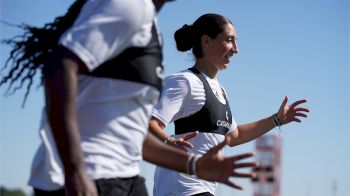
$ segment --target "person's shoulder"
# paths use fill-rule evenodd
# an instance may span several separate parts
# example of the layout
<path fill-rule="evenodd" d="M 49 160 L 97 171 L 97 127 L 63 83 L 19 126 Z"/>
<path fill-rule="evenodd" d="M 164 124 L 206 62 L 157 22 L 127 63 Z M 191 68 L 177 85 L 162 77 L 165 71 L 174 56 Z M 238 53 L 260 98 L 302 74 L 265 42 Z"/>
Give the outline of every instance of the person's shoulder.
<path fill-rule="evenodd" d="M 187 81 L 189 83 L 194 83 L 192 82 L 198 83 L 196 82 L 200 81 L 198 77 L 189 70 L 187 69 L 185 70 L 183 70 L 172 74 L 167 77 L 166 76 L 166 80 L 174 80 Z"/>
<path fill-rule="evenodd" d="M 170 78 L 183 77 L 187 77 L 185 76 L 189 75 L 189 73 L 190 71 L 186 69 L 187 70 L 183 70 L 173 73 L 166 77 L 166 78 Z"/>
<path fill-rule="evenodd" d="M 165 86 L 168 87 L 173 87 L 177 86 L 188 89 L 191 89 L 191 91 L 202 91 L 203 89 L 203 84 L 201 80 L 191 71 L 187 69 L 185 70 L 183 70 L 170 75 L 165 79 Z"/>

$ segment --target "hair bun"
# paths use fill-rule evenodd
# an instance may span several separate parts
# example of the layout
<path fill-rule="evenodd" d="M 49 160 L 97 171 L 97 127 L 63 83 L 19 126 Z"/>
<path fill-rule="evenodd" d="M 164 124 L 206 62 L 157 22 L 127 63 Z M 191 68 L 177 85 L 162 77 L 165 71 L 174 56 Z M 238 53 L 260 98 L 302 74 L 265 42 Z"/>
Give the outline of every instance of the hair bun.
<path fill-rule="evenodd" d="M 194 26 L 190 25 L 185 24 L 184 26 L 179 29 L 175 32 L 174 36 L 176 43 L 177 49 L 180 51 L 184 51 L 182 52 L 189 50 L 193 47 L 193 36 L 194 32 L 193 27 Z"/>

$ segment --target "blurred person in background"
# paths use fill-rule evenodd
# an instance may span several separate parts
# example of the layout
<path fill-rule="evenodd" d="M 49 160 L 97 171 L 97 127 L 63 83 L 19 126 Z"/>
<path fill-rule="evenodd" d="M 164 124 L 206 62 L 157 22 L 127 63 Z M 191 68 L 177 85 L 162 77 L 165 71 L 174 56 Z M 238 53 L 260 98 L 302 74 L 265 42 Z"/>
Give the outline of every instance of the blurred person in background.
<path fill-rule="evenodd" d="M 139 176 L 140 171 L 139 164 L 143 157 L 147 161 L 181 172 L 194 173 L 199 177 L 211 181 L 217 181 L 233 186 L 228 177 L 253 177 L 251 173 L 239 174 L 236 169 L 255 166 L 255 162 L 237 163 L 243 159 L 251 157 L 251 153 L 230 157 L 223 157 L 218 152 L 229 140 L 220 143 L 199 159 L 187 153 L 163 144 L 147 131 L 152 109 L 158 100 L 162 86 L 162 62 L 161 39 L 155 16 L 165 2 L 156 0 L 76 0 L 66 14 L 41 28 L 24 26 L 25 34 L 5 41 L 13 47 L 6 65 L 12 64 L 9 71 L 1 80 L 0 85 L 9 84 L 9 89 L 18 89 L 28 82 L 25 98 L 26 99 L 37 71 L 42 71 L 46 102 L 42 117 L 39 134 L 42 142 L 34 157 L 29 183 L 34 189 L 35 195 L 84 195 L 88 196 L 101 195 L 147 195 L 144 179 Z M 19 81 L 18 87 L 11 86 Z"/>

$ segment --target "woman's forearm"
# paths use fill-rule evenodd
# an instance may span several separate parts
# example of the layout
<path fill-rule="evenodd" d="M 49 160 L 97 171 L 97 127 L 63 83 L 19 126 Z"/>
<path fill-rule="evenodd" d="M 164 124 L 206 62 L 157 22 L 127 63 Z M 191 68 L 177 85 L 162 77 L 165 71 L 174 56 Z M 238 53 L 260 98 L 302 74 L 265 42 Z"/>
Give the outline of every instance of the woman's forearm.
<path fill-rule="evenodd" d="M 165 141 L 169 136 L 168 135 L 164 130 L 165 126 L 161 121 L 155 118 L 152 118 L 149 123 L 149 131 L 161 141 Z"/>
<path fill-rule="evenodd" d="M 158 139 L 150 133 L 148 133 L 144 142 L 143 147 L 143 156 L 144 160 L 145 160 L 158 165 L 181 172 L 186 172 L 186 163 L 189 156 L 186 152 L 177 149 L 163 143 Z"/>
<path fill-rule="evenodd" d="M 223 183 L 234 188 L 242 189 L 241 187 L 234 184 L 230 179 L 231 177 L 248 178 L 255 176 L 251 173 L 243 174 L 235 171 L 235 169 L 256 167 L 256 163 L 252 162 L 244 162 L 245 159 L 253 156 L 253 153 L 248 153 L 230 157 L 224 157 L 220 155 L 219 151 L 226 145 L 226 141 L 223 142 L 212 148 L 201 157 L 195 160 L 190 158 L 190 155 L 183 151 L 175 148 L 170 147 L 161 142 L 151 134 L 149 132 L 143 144 L 143 157 L 145 160 L 163 167 L 175 170 L 182 173 L 195 174 L 199 178 L 210 181 L 214 181 Z M 194 160 L 192 162 L 188 160 Z M 187 164 L 188 161 L 191 164 Z"/>
<path fill-rule="evenodd" d="M 272 117 L 270 116 L 254 122 L 242 125 L 239 125 L 236 130 L 229 135 L 231 138 L 229 145 L 234 146 L 242 144 L 253 140 L 261 136 L 269 131 L 275 127 L 275 125 Z"/>

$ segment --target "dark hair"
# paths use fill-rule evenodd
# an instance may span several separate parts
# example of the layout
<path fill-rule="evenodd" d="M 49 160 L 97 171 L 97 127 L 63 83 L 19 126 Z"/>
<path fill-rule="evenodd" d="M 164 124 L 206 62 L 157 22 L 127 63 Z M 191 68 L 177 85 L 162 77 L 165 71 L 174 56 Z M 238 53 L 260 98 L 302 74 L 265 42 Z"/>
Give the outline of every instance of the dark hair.
<path fill-rule="evenodd" d="M 208 13 L 210 14 L 205 14 L 201 16 L 191 25 L 186 24 L 175 32 L 174 36 L 176 43 L 177 49 L 180 51 L 186 51 L 192 49 L 193 54 L 198 58 L 203 57 L 203 54 L 201 44 L 201 36 L 206 35 L 213 39 L 224 30 L 224 26 L 227 24 L 233 24 L 230 20 L 223 16 L 218 14 Z"/>
<path fill-rule="evenodd" d="M 57 47 L 59 39 L 66 30 L 71 27 L 79 14 L 81 9 L 87 0 L 76 0 L 71 6 L 68 11 L 64 16 L 57 17 L 53 22 L 45 24 L 43 27 L 39 28 L 24 24 L 18 27 L 24 30 L 23 34 L 19 36 L 16 36 L 11 39 L 2 40 L 2 43 L 10 45 L 12 48 L 10 55 L 6 61 L 4 67 L 0 70 L 3 70 L 10 66 L 8 73 L 1 78 L 0 85 L 1 86 L 7 83 L 9 84 L 6 94 L 13 94 L 19 89 L 21 89 L 25 82 L 28 81 L 26 93 L 23 102 L 22 107 L 24 106 L 27 96 L 29 95 L 30 89 L 33 83 L 33 78 L 37 72 L 38 68 L 42 69 L 43 65 L 54 48 Z M 12 87 L 15 82 L 19 83 L 16 87 Z M 11 88 L 13 92 L 10 92 Z"/>

